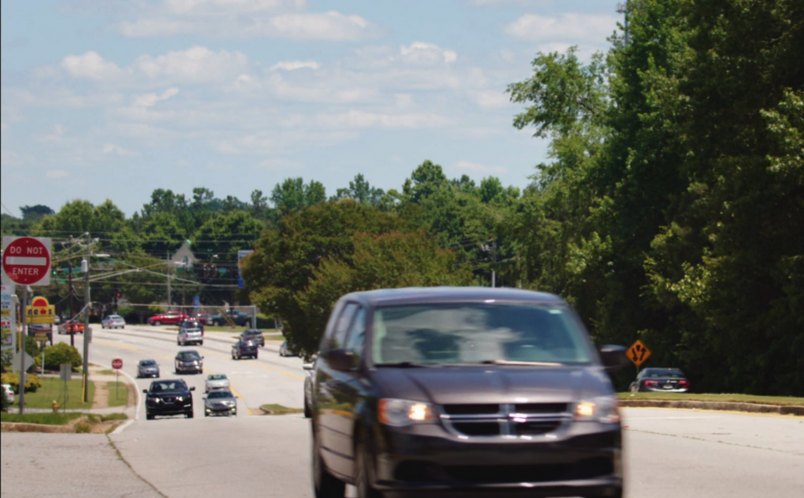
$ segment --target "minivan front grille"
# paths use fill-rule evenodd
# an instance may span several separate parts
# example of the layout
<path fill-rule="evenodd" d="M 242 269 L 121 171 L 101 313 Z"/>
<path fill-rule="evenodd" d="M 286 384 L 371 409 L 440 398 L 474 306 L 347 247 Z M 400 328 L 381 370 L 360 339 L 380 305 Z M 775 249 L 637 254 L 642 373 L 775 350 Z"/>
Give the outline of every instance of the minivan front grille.
<path fill-rule="evenodd" d="M 558 430 L 564 422 L 571 419 L 568 403 L 527 403 L 525 404 L 450 404 L 442 406 L 443 413 L 441 418 L 447 428 L 463 436 L 472 437 L 493 437 L 497 436 L 518 437 L 528 437 L 542 435 Z"/>

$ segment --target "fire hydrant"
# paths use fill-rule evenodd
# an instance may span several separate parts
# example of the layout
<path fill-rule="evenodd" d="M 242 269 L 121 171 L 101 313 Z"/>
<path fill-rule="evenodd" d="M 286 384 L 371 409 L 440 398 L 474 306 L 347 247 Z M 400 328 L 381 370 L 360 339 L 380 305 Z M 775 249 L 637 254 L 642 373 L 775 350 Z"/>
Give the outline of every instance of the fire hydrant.
<path fill-rule="evenodd" d="M 58 401 L 56 400 L 52 400 L 51 406 L 54 413 L 58 412 L 60 405 Z"/>

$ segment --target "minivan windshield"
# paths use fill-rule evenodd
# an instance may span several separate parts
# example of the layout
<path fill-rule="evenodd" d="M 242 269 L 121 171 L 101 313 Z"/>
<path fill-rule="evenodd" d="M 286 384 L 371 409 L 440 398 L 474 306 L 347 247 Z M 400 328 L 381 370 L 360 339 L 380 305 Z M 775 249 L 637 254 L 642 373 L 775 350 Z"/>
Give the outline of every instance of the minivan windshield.
<path fill-rule="evenodd" d="M 372 356 L 374 365 L 407 365 L 486 364 L 493 363 L 517 365 L 522 364 L 588 364 L 592 358 L 592 353 L 579 320 L 568 308 L 551 305 L 512 303 L 485 302 L 477 303 L 421 304 L 379 307 L 374 311 L 372 327 L 373 331 Z"/>

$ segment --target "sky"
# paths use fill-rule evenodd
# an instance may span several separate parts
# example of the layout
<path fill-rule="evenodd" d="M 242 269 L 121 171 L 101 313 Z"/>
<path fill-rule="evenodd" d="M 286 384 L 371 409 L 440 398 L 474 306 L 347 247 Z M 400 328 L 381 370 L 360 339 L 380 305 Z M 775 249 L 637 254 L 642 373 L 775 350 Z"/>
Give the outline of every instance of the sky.
<path fill-rule="evenodd" d="M 98 205 L 109 199 L 129 217 L 148 204 L 154 189 L 169 189 L 192 200 L 193 188 L 206 187 L 218 198 L 232 196 L 248 203 L 255 189 L 269 197 L 274 187 L 289 177 L 321 182 L 330 197 L 361 173 L 374 188 L 401 190 L 406 178 L 426 159 L 441 166 L 448 179 L 497 177 L 504 186 L 527 187 L 538 164 L 548 160 L 548 142 L 533 137 L 533 129 L 517 130 L 511 122 L 526 107 L 510 102 L 507 86 L 531 77 L 533 59 L 541 52 L 562 52 L 574 45 L 584 59 L 609 47 L 608 39 L 622 19 L 613 0 L 2 0 L 0 163 L 2 212 L 21 217 L 20 207 L 42 204 L 56 210 L 77 198 Z"/>

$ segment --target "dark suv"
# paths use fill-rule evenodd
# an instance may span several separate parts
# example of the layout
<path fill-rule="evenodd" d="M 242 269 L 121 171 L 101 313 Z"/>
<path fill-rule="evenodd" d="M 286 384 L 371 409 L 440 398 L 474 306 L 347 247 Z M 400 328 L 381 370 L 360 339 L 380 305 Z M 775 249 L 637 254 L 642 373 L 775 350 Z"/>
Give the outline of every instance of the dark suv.
<path fill-rule="evenodd" d="M 231 354 L 232 359 L 239 360 L 245 357 L 250 357 L 256 359 L 258 358 L 259 350 L 257 343 L 251 340 L 240 338 L 238 338 L 236 342 L 232 345 Z"/>
<path fill-rule="evenodd" d="M 185 381 L 180 379 L 166 379 L 151 382 L 150 388 L 142 391 L 146 394 L 145 407 L 146 405 L 146 419 L 150 420 L 159 415 L 184 415 L 188 418 L 193 418 L 193 400 L 191 391 L 195 391 L 195 387 L 188 387 Z"/>
<path fill-rule="evenodd" d="M 252 319 L 251 315 L 235 309 L 230 309 L 223 313 L 216 313 L 210 317 L 210 322 L 212 325 L 221 326 L 228 324 L 233 324 L 239 326 L 247 326 L 251 324 Z"/>
<path fill-rule="evenodd" d="M 265 345 L 265 341 L 264 336 L 262 331 L 258 329 L 247 329 L 240 333 L 241 338 L 246 340 L 250 340 L 254 342 L 261 347 Z"/>
<path fill-rule="evenodd" d="M 344 497 L 345 483 L 355 484 L 359 497 L 476 496 L 548 496 L 621 497 L 623 488 L 621 426 L 617 402 L 607 371 L 628 362 L 621 346 L 594 347 L 582 323 L 566 302 L 555 295 L 515 289 L 438 287 L 365 291 L 347 294 L 336 303 L 323 337 L 315 366 L 312 390 L 312 461 L 315 497 Z"/>

